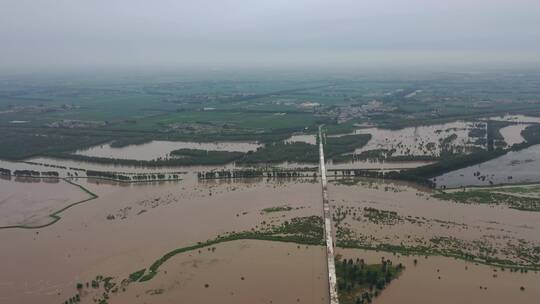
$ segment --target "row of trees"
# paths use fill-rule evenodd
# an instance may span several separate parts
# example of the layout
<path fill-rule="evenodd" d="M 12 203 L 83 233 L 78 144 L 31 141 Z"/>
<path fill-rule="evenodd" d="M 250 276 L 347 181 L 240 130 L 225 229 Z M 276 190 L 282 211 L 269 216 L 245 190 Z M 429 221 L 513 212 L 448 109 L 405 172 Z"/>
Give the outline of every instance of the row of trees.
<path fill-rule="evenodd" d="M 86 173 L 87 177 L 93 177 L 110 179 L 124 181 L 131 181 L 131 177 L 113 172 L 106 172 L 90 170 L 87 170 Z"/>
<path fill-rule="evenodd" d="M 16 170 L 12 171 L 9 169 L 4 168 L 0 168 L 0 175 L 8 176 L 15 175 L 13 176 L 24 177 L 41 177 L 39 176 L 48 177 L 58 177 L 59 173 L 56 171 L 42 171 L 42 172 L 34 170 Z"/>
<path fill-rule="evenodd" d="M 141 173 L 130 175 L 129 173 L 107 172 L 92 170 L 86 170 L 86 177 L 103 178 L 116 180 L 123 181 L 136 181 L 157 180 L 174 179 L 178 179 L 179 175 L 176 173 L 167 174 L 163 173 L 157 173 L 139 174 Z M 56 171 L 42 171 L 42 172 L 34 170 L 12 170 L 4 168 L 0 168 L 0 175 L 5 176 L 28 177 L 53 177 L 57 178 L 61 175 Z M 73 174 L 68 171 L 68 176 L 79 176 L 76 172 Z"/>
<path fill-rule="evenodd" d="M 159 180 L 164 180 L 168 178 L 171 179 L 178 179 L 180 175 L 176 174 L 171 174 L 168 176 L 164 173 L 136 174 L 132 176 L 115 172 L 107 172 L 91 170 L 86 170 L 87 177 L 102 178 L 123 181 L 136 181 Z"/>
<path fill-rule="evenodd" d="M 9 176 L 11 175 L 11 170 L 3 168 L 0 168 L 0 175 L 4 175 Z"/>
<path fill-rule="evenodd" d="M 248 178 L 260 178 L 264 177 L 271 178 L 282 178 L 305 177 L 316 177 L 317 173 L 315 169 L 309 169 L 311 170 L 303 169 L 284 169 L 280 170 L 276 169 L 235 169 L 233 170 L 207 171 L 199 172 L 197 173 L 198 179 L 202 180 L 207 179 L 225 179 Z"/>

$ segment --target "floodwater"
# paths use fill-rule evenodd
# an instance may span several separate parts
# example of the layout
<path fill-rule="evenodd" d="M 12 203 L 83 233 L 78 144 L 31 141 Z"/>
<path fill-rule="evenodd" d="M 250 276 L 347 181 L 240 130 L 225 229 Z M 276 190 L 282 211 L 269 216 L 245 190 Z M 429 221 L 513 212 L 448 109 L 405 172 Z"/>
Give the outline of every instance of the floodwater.
<path fill-rule="evenodd" d="M 519 144 L 525 141 L 521 134 L 522 131 L 527 128 L 531 124 L 513 124 L 515 125 L 511 125 L 501 128 L 499 131 L 503 138 L 507 146 L 511 146 L 515 144 Z"/>
<path fill-rule="evenodd" d="M 25 178 L 18 178 L 4 179 L 0 178 L 0 227 L 17 225 L 32 226 L 37 226 L 49 223 L 54 220 L 48 216 L 70 204 L 86 199 L 90 198 L 89 194 L 83 191 L 79 188 L 61 180 L 53 179 Z"/>
<path fill-rule="evenodd" d="M 465 150 L 476 147 L 483 147 L 474 143 L 475 138 L 469 138 L 469 131 L 475 128 L 479 123 L 457 121 L 449 123 L 436 125 L 410 127 L 396 130 L 373 128 L 359 129 L 354 132 L 357 134 L 371 134 L 372 138 L 365 146 L 356 150 L 354 154 L 359 154 L 365 151 L 381 149 L 396 150 L 393 156 L 402 156 L 406 155 L 413 156 L 424 156 L 422 155 L 436 156 L 440 155 L 442 148 L 441 141 L 446 138 L 455 134 L 456 138 L 449 144 L 456 149 L 461 149 L 463 146 Z M 486 124 L 482 124 L 484 128 Z"/>
<path fill-rule="evenodd" d="M 0 168 L 3 168 L 13 170 L 11 171 L 18 170 L 25 170 L 46 171 L 60 171 L 58 172 L 65 171 L 59 169 L 44 165 L 29 164 L 24 162 L 20 162 L 3 160 L 0 159 Z"/>
<path fill-rule="evenodd" d="M 0 168 L 5 168 L 13 170 L 59 171 L 61 177 L 66 177 L 68 172 L 72 173 L 76 172 L 80 176 L 85 176 L 84 172 L 71 170 L 69 168 L 74 168 L 101 171 L 107 171 L 130 174 L 143 174 L 158 173 L 180 174 L 182 179 L 189 179 L 194 177 L 193 173 L 204 171 L 241 169 L 252 167 L 256 168 L 265 165 L 253 166 L 249 166 L 237 165 L 233 163 L 220 166 L 190 166 L 184 167 L 180 166 L 174 167 L 141 167 L 121 165 L 103 164 L 62 159 L 55 159 L 43 157 L 35 157 L 27 160 L 36 164 L 6 161 L 0 160 Z M 327 164 L 327 169 L 364 169 L 383 170 L 387 171 L 392 170 L 398 170 L 423 166 L 432 163 L 424 161 L 402 161 L 398 162 L 369 160 L 340 163 L 334 163 L 330 160 Z M 309 168 L 318 169 L 318 163 L 306 163 L 284 162 L 269 165 L 273 167 L 292 169 L 299 168 Z M 69 169 L 63 169 L 47 166 L 48 165 L 67 167 Z"/>
<path fill-rule="evenodd" d="M 174 167 L 145 167 L 121 165 L 105 164 L 86 162 L 64 159 L 56 159 L 44 157 L 36 157 L 27 160 L 31 163 L 4 161 L 0 159 L 0 167 L 13 170 L 24 169 L 42 171 L 58 171 L 62 177 L 66 177 L 68 172 L 72 173 L 77 172 L 80 176 L 84 176 L 84 172 L 75 170 L 70 168 L 122 173 L 133 174 L 166 173 L 174 173 L 178 174 L 193 173 L 199 171 L 203 171 L 227 169 L 231 169 L 235 168 L 235 164 L 231 164 L 220 166 L 192 166 L 184 167 L 180 166 Z M 59 168 L 56 166 L 66 167 L 66 169 Z"/>
<path fill-rule="evenodd" d="M 170 141 L 151 141 L 151 142 L 138 145 L 130 145 L 125 147 L 117 148 L 111 147 L 110 144 L 105 144 L 88 148 L 90 149 L 76 151 L 75 154 L 96 157 L 123 159 L 148 160 L 154 160 L 160 158 L 166 158 L 171 157 L 169 153 L 174 150 L 183 149 L 195 149 L 211 151 L 218 151 L 241 152 L 255 151 L 261 145 L 254 142 L 192 142 Z"/>
<path fill-rule="evenodd" d="M 300 142 L 302 142 L 314 145 L 316 144 L 316 135 L 310 134 L 312 135 L 306 134 L 300 134 L 296 135 L 293 135 L 284 141 L 287 143 Z"/>
<path fill-rule="evenodd" d="M 400 170 L 405 169 L 414 168 L 427 165 L 434 162 L 422 161 L 388 161 L 366 160 L 359 161 L 340 163 L 334 163 L 330 160 L 326 166 L 328 170 L 337 169 L 335 170 L 344 169 L 369 169 L 385 171 L 392 170 Z"/>
<path fill-rule="evenodd" d="M 500 157 L 480 164 L 457 170 L 438 176 L 435 180 L 439 188 L 445 186 L 449 188 L 459 187 L 473 185 L 477 186 L 495 184 L 527 183 L 540 181 L 540 145 L 535 145 L 519 151 L 512 151 Z M 480 172 L 480 176 L 474 176 L 475 172 Z"/>
<path fill-rule="evenodd" d="M 181 181 L 132 184 L 123 184 L 80 178 L 74 180 L 100 197 L 64 211 L 56 224 L 36 230 L 18 229 L 0 230 L 0 243 L 10 246 L 0 246 L 0 272 L 5 276 L 0 285 L 0 303 L 62 303 L 76 292 L 76 283 L 90 281 L 98 275 L 110 276 L 119 281 L 136 271 L 147 267 L 171 250 L 196 244 L 228 232 L 256 229 L 264 222 L 277 225 L 292 218 L 322 214 L 321 189 L 317 178 L 270 180 L 265 179 L 197 181 L 195 171 L 217 169 L 221 167 L 158 168 L 138 168 L 36 158 L 31 161 L 77 168 L 126 172 L 185 171 Z M 148 282 L 130 284 L 125 291 L 111 296 L 109 303 L 255 303 L 323 303 L 327 301 L 324 248 L 258 241 L 237 241 L 216 245 L 215 251 L 202 250 L 180 254 L 164 263 L 155 278 Z M 366 236 L 371 244 L 424 245 L 436 237 L 452 237 L 465 244 L 464 248 L 474 252 L 476 243 L 499 250 L 498 257 L 506 258 L 513 253 L 511 245 L 540 246 L 540 213 L 512 210 L 505 206 L 467 205 L 434 199 L 429 189 L 419 188 L 411 184 L 364 178 L 357 186 L 329 184 L 329 194 L 334 213 L 338 208 L 354 208 L 361 216 L 364 207 L 396 212 L 400 219 L 393 225 L 372 222 L 364 218 L 347 217 L 342 223 L 359 236 Z M 377 262 L 382 255 L 405 264 L 407 268 L 402 276 L 385 290 L 375 303 L 501 303 L 505 302 L 532 303 L 538 299 L 538 273 L 522 274 L 498 271 L 496 279 L 492 268 L 441 257 L 420 258 L 417 266 L 411 265 L 411 257 L 396 257 L 385 253 L 339 250 L 344 255 L 353 254 Z M 62 201 L 66 183 L 20 183 L 0 180 L 0 198 L 6 193 L 14 193 L 8 217 L 15 211 L 33 207 L 49 196 Z M 0 161 L 0 167 L 18 169 L 57 170 L 51 166 Z M 262 209 L 290 205 L 291 211 L 265 213 Z M 528 159 L 537 159 L 540 146 L 528 152 Z M 93 291 L 83 298 L 83 303 L 93 303 Z M 362 166 L 381 166 L 376 162 L 364 162 Z M 528 166 L 533 162 L 526 160 L 523 165 Z M 386 162 L 383 166 L 399 166 Z M 24 195 L 33 198 L 27 202 Z M 0 219 L 3 212 L 0 202 Z"/>
<path fill-rule="evenodd" d="M 390 130 L 375 128 L 358 129 L 352 134 L 369 133 L 374 136 L 364 147 L 357 149 L 354 153 L 377 149 L 395 149 L 394 156 L 410 155 L 415 156 L 438 156 L 441 151 L 441 140 L 455 134 L 457 138 L 449 145 L 455 149 L 467 151 L 474 148 L 483 148 L 473 143 L 475 139 L 468 136 L 470 130 L 476 127 L 474 122 L 458 122 L 437 125 L 406 128 L 398 130 Z M 77 151 L 76 154 L 97 157 L 144 160 L 151 160 L 170 157 L 169 153 L 176 149 L 185 148 L 221 151 L 234 151 L 245 152 L 255 150 L 262 145 L 251 142 L 230 142 L 206 143 L 159 141 L 153 141 L 149 143 L 138 145 L 133 145 L 121 148 L 113 148 L 108 144 L 99 145 L 86 150 Z M 112 171 L 122 173 L 137 173 L 141 174 L 155 172 L 170 173 L 233 169 L 237 166 L 233 163 L 220 166 L 195 166 L 149 167 L 103 164 L 62 159 L 55 159 L 44 157 L 35 157 L 27 160 L 38 164 L 30 164 L 10 162 L 0 160 L 0 167 L 12 169 L 26 169 L 43 171 L 51 168 L 46 165 L 51 165 L 102 171 Z M 418 161 L 382 162 L 371 160 L 362 160 L 353 162 L 339 163 L 329 162 L 328 169 L 362 169 L 397 170 L 422 166 L 432 162 Z M 298 134 L 290 137 L 284 142 L 301 142 L 316 144 L 316 135 Z M 318 167 L 317 163 L 310 164 L 304 163 L 285 162 L 271 165 L 276 167 L 289 168 L 295 168 Z M 518 142 L 522 140 L 518 126 L 513 128 L 503 129 L 508 138 L 509 142 Z M 66 176 L 68 171 L 55 168 L 51 170 L 58 171 Z M 339 134 L 334 136 L 341 136 L 345 134 Z M 237 167 L 247 167 L 241 165 Z"/>
<path fill-rule="evenodd" d="M 330 183 L 328 189 L 335 216 L 339 209 L 344 210 L 348 209 L 352 212 L 344 218 L 341 225 L 350 229 L 360 239 L 365 238 L 366 245 L 389 244 L 411 246 L 436 246 L 430 239 L 442 237 L 454 240 L 451 246 L 439 249 L 459 249 L 477 256 L 481 250 L 492 248 L 497 250 L 495 257 L 511 260 L 515 262 L 528 264 L 527 260 L 518 258 L 516 248 L 531 249 L 540 245 L 540 213 L 523 211 L 511 209 L 504 205 L 492 206 L 485 204 L 464 204 L 432 198 L 430 189 L 416 188 L 412 185 L 385 180 L 361 179 L 361 183 L 352 186 Z M 396 213 L 388 219 L 370 220 L 364 208 L 372 208 Z"/>
<path fill-rule="evenodd" d="M 380 263 L 382 257 L 390 260 L 395 264 L 401 263 L 406 267 L 399 278 L 391 282 L 389 286 L 375 299 L 374 303 L 379 304 L 402 303 L 406 304 L 457 303 L 469 304 L 486 303 L 498 304 L 515 303 L 537 303 L 540 296 L 540 273 L 530 272 L 526 274 L 500 270 L 502 269 L 444 257 L 403 256 L 363 250 L 337 249 L 337 253 L 341 254 L 344 258 L 363 259 L 369 264 Z M 520 287 L 524 287 L 523 292 Z"/>
<path fill-rule="evenodd" d="M 321 246 L 299 246 L 295 244 L 261 241 L 242 240 L 216 245 L 214 251 L 202 250 L 181 254 L 167 262 L 160 271 L 160 275 L 148 283 L 130 285 L 126 292 L 113 297 L 111 303 L 191 303 L 195 304 L 218 303 L 322 303 L 328 303 L 328 289 L 325 260 L 325 248 Z M 151 290 L 163 290 L 162 294 L 152 294 Z"/>
<path fill-rule="evenodd" d="M 540 123 L 540 117 L 521 115 L 502 115 L 504 116 L 500 116 L 490 117 L 489 120 L 504 121 L 508 122 L 521 123 Z"/>
<path fill-rule="evenodd" d="M 90 280 L 99 275 L 124 278 L 133 272 L 149 266 L 157 259 L 173 249 L 189 246 L 227 232 L 255 229 L 264 221 L 277 225 L 294 217 L 322 214 L 320 184 L 316 182 L 268 181 L 248 183 L 231 181 L 212 181 L 198 184 L 196 180 L 188 179 L 178 182 L 169 182 L 154 184 L 129 184 L 121 187 L 102 182 L 94 183 L 79 178 L 77 182 L 98 195 L 96 199 L 69 209 L 62 213 L 62 219 L 53 225 L 37 230 L 16 229 L 0 230 L 0 242 L 10 246 L 0 246 L 0 271 L 5 277 L 0 286 L 0 303 L 61 303 L 76 292 L 74 287 L 77 282 Z M 277 253 L 276 264 L 280 263 L 279 252 L 263 248 L 247 252 L 253 256 Z M 294 209 L 286 212 L 262 213 L 262 209 L 284 205 L 290 206 Z M 307 294 L 305 285 L 310 286 L 311 281 L 299 281 L 297 287 L 304 290 L 298 295 L 304 298 Z M 260 274 L 273 279 L 284 274 L 280 271 L 286 266 L 276 267 L 279 273 Z M 271 286 L 259 286 L 261 292 L 268 294 Z M 313 259 L 318 263 L 320 253 L 314 252 Z M 316 276 L 315 272 L 298 276 Z M 231 263 L 238 266 L 243 262 L 239 260 Z M 248 293 L 256 294 L 258 289 L 251 289 Z M 154 280 L 160 280 L 161 271 Z M 320 264 L 324 266 L 324 259 L 320 259 Z M 252 276 L 246 266 L 245 271 Z"/>
<path fill-rule="evenodd" d="M 405 169 L 410 168 L 414 168 L 426 165 L 433 162 L 421 161 L 394 161 L 396 162 L 388 161 L 366 160 L 355 161 L 351 162 L 343 162 L 335 163 L 329 160 L 326 165 L 327 170 L 335 170 L 348 169 L 350 170 L 359 169 L 388 171 Z M 297 168 L 314 168 L 318 170 L 318 163 L 306 163 L 288 162 L 285 162 L 272 165 L 276 167 L 292 169 Z"/>

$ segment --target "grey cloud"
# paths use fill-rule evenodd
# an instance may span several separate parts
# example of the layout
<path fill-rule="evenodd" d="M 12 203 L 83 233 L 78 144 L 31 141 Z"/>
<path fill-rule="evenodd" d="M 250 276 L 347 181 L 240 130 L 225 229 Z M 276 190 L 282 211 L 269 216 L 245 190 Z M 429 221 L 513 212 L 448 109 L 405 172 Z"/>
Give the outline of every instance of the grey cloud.
<path fill-rule="evenodd" d="M 397 65 L 475 63 L 487 64 L 499 62 L 540 64 L 540 40 L 540 2 L 532 0 L 453 0 L 326 0 L 152 0 L 0 0 L 0 69 L 6 70 L 65 67 L 152 65 L 159 66 L 243 66 L 338 65 L 393 64 Z"/>

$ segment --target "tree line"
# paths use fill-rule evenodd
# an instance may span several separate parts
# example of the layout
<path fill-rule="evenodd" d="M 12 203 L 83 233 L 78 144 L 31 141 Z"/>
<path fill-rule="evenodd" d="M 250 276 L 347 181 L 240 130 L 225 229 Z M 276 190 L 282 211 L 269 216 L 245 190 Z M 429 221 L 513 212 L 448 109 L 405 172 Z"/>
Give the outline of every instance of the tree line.
<path fill-rule="evenodd" d="M 30 177 L 59 177 L 59 173 L 56 171 L 46 171 L 26 170 L 15 170 L 13 171 L 9 169 L 4 168 L 0 168 L 0 175 L 9 176 Z"/>
<path fill-rule="evenodd" d="M 227 170 L 211 171 L 207 171 L 197 172 L 198 180 L 221 179 L 253 178 L 283 178 L 306 177 L 317 177 L 317 173 L 316 169 L 312 168 L 296 169 L 279 169 L 276 168 L 272 169 L 239 169 Z"/>

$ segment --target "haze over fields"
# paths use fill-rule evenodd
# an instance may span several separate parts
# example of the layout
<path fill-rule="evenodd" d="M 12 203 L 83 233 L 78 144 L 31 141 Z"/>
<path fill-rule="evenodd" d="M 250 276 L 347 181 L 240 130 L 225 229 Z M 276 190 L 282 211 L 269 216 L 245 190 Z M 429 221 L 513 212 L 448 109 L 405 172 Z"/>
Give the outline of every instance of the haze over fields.
<path fill-rule="evenodd" d="M 151 2 L 140 0 L 106 0 L 84 1 L 50 0 L 1 0 L 0 5 L 0 67 L 3 72 L 41 69 L 143 67 L 202 67 L 206 68 L 255 67 L 277 68 L 288 67 L 369 67 L 373 68 L 426 67 L 462 68 L 470 66 L 487 68 L 538 65 L 540 48 L 540 2 L 535 0 L 453 0 L 382 0 L 378 1 L 354 0 L 327 1 L 323 0 L 283 0 L 261 1 L 228 0 L 216 1 L 207 0 L 189 1 L 156 0 Z"/>

